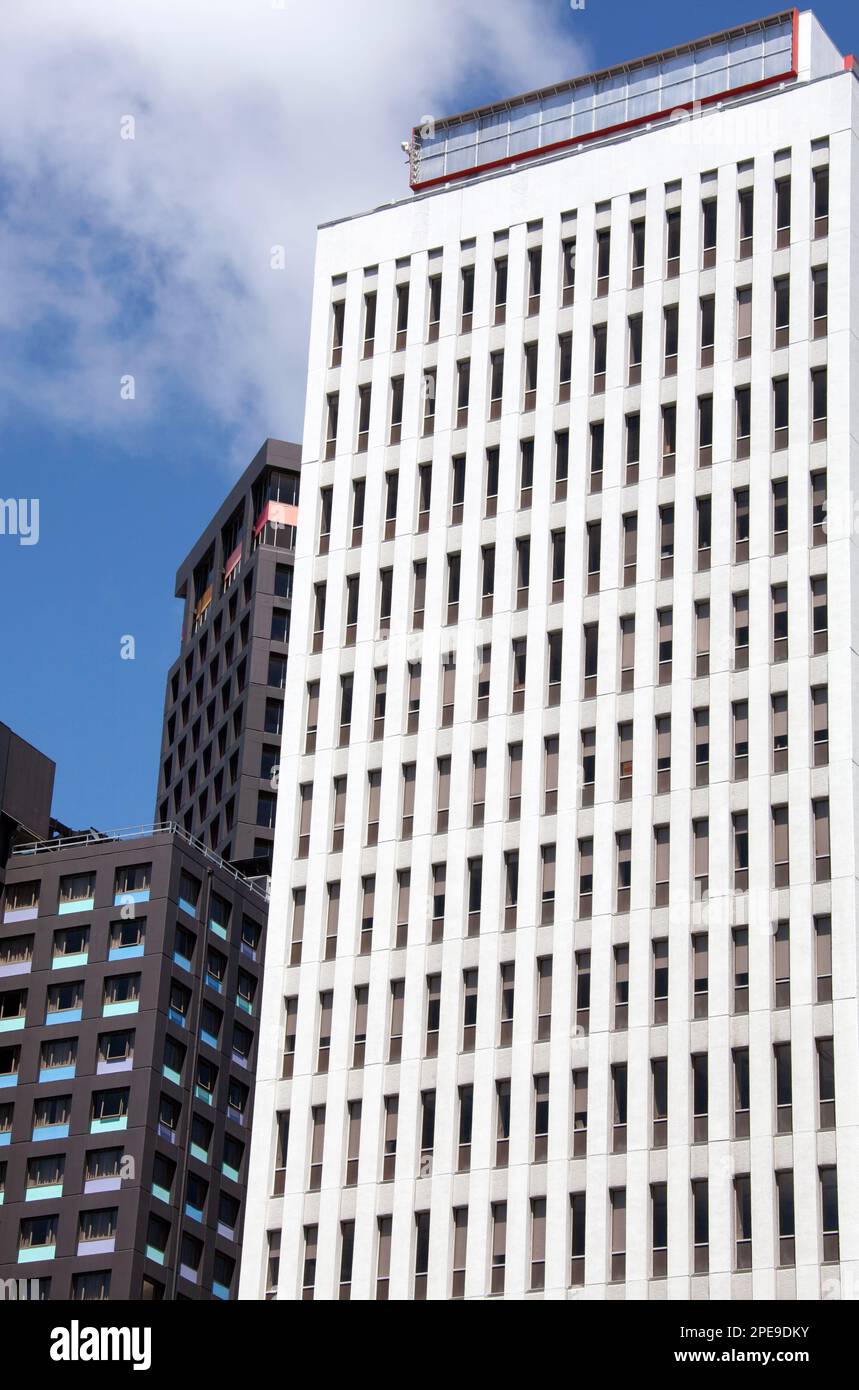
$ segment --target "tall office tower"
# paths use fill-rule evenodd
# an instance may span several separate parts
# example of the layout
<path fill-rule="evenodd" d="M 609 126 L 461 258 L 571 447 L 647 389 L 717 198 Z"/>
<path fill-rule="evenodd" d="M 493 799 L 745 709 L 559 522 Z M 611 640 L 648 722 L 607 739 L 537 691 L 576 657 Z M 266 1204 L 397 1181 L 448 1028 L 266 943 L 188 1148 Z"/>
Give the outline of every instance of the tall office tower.
<path fill-rule="evenodd" d="M 268 438 L 177 571 L 175 595 L 185 601 L 180 654 L 168 675 L 155 819 L 162 824 L 174 822 L 251 875 L 270 874 L 276 797 L 276 773 L 282 732 L 301 450 L 298 445 Z"/>
<path fill-rule="evenodd" d="M 234 1298 L 243 1220 L 267 901 L 263 890 L 176 827 L 152 832 L 90 833 L 19 845 L 9 859 L 0 906 L 0 1276 L 7 1296 L 53 1300 Z"/>
<path fill-rule="evenodd" d="M 285 735 L 241 1296 L 303 1298 L 817 1298 L 856 1290 L 859 1262 L 857 1057 L 855 561 L 850 533 L 856 399 L 857 70 L 837 53 L 811 14 L 787 13 L 418 130 L 411 146 L 414 197 L 319 232 L 287 700 L 297 714 Z"/>

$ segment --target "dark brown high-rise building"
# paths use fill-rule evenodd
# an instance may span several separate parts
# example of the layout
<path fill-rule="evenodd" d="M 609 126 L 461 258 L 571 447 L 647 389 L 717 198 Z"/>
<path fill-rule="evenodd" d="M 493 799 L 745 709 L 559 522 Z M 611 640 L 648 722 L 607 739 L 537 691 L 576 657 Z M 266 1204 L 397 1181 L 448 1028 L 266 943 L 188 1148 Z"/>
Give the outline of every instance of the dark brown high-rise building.
<path fill-rule="evenodd" d="M 175 592 L 184 602 L 180 655 L 168 674 L 156 810 L 158 823 L 174 822 L 251 875 L 270 873 L 276 798 L 276 778 L 283 718 L 301 451 L 298 445 L 268 438 L 177 571 Z"/>
<path fill-rule="evenodd" d="M 8 1296 L 45 1299 L 228 1299 L 234 1296 L 243 1222 L 267 905 L 266 892 L 175 827 L 147 833 L 82 834 L 17 845 L 8 862 L 0 908 L 0 1274 Z"/>

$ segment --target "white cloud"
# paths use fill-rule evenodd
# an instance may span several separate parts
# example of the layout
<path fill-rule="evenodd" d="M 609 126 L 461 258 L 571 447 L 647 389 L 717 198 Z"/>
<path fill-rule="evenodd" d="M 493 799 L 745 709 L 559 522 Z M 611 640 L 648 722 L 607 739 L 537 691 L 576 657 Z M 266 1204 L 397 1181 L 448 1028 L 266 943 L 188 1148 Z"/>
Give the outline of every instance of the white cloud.
<path fill-rule="evenodd" d="M 582 70 L 576 14 L 537 0 L 437 0 L 415 6 L 392 0 L 89 0 L 35 0 L 6 8 L 0 74 L 0 211 L 6 244 L 0 287 L 0 337 L 6 362 L 1 410 L 28 409 L 66 427 L 118 431 L 130 415 L 120 399 L 120 377 L 135 376 L 135 419 L 168 418 L 172 401 L 188 394 L 234 438 L 241 461 L 265 434 L 293 434 L 300 425 L 315 225 L 408 193 L 400 141 L 424 113 L 445 114 L 468 86 L 489 99 L 550 82 Z M 286 270 L 270 269 L 270 247 L 286 246 Z M 121 122 L 134 117 L 134 139 L 121 139 Z"/>

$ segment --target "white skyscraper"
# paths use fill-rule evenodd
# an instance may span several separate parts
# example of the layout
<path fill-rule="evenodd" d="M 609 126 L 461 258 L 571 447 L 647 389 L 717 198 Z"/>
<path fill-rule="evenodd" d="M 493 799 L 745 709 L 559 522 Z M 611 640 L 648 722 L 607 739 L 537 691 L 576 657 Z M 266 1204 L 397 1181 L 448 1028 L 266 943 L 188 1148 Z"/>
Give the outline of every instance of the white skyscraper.
<path fill-rule="evenodd" d="M 812 15 L 793 11 L 415 131 L 408 199 L 320 230 L 316 266 L 284 736 L 241 1295 L 252 1298 L 806 1298 L 859 1293 L 859 1021 L 857 997 L 855 658 L 859 609 L 852 494 L 856 458 L 859 85 Z"/>

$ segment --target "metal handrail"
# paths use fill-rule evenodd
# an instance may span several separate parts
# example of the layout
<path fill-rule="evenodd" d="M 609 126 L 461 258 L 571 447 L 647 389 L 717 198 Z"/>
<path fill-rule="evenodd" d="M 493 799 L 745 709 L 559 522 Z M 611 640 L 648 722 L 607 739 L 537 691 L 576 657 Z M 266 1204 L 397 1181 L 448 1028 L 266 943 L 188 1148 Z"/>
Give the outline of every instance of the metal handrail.
<path fill-rule="evenodd" d="M 54 838 L 20 846 L 14 849 L 13 856 L 28 855 L 105 842 L 118 842 L 148 837 L 163 833 L 176 835 L 229 876 L 245 885 L 267 902 L 270 894 L 256 882 L 242 873 L 177 823 L 165 822 L 127 827 L 103 833 L 94 829 L 74 835 Z"/>

